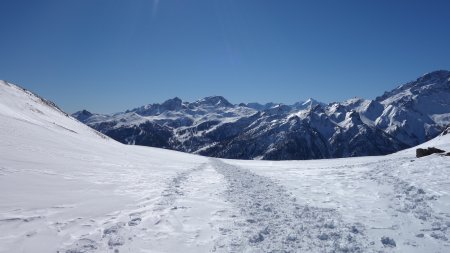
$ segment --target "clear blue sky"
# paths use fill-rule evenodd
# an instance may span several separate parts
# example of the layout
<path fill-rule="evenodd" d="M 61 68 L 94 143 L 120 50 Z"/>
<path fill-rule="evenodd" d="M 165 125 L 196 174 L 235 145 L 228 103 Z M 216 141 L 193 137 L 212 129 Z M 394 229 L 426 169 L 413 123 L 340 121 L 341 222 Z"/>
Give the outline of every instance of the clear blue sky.
<path fill-rule="evenodd" d="M 352 97 L 374 98 L 402 83 L 436 69 L 450 69 L 450 0 L 370 0 L 334 1 L 314 0 L 308 1 L 292 0 L 100 0 L 0 0 L 0 78 L 23 86 L 55 102 L 70 113 L 83 108 L 96 112 L 116 112 L 178 96 L 189 102 L 210 95 L 222 95 L 232 102 L 276 102 L 291 103 L 312 97 L 325 102 L 339 101 Z"/>

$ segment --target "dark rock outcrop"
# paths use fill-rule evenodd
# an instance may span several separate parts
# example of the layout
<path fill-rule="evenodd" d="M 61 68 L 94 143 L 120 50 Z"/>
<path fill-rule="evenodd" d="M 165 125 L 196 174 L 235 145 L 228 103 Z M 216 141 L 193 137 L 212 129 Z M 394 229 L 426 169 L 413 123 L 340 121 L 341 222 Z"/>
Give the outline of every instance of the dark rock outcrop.
<path fill-rule="evenodd" d="M 426 149 L 424 149 L 420 148 L 416 149 L 416 157 L 418 158 L 426 156 L 437 153 L 445 153 L 445 151 L 434 147 L 430 147 Z"/>

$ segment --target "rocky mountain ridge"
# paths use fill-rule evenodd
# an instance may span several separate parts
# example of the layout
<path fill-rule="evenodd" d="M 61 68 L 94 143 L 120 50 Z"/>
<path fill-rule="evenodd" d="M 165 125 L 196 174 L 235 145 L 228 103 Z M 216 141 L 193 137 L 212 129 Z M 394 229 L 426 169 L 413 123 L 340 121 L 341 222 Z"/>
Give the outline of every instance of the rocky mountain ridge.
<path fill-rule="evenodd" d="M 223 158 L 284 160 L 293 159 L 312 159 L 389 154 L 424 142 L 440 134 L 450 122 L 450 71 L 441 70 L 426 74 L 413 81 L 402 85 L 373 100 L 355 98 L 337 103 L 324 104 L 312 99 L 290 105 L 270 103 L 264 104 L 253 103 L 233 105 L 221 96 L 212 96 L 193 102 L 185 102 L 177 97 L 168 100 L 161 104 L 150 104 L 120 113 L 106 115 L 91 113 L 85 110 L 72 114 L 75 118 L 103 133 L 123 143 L 159 147 Z"/>

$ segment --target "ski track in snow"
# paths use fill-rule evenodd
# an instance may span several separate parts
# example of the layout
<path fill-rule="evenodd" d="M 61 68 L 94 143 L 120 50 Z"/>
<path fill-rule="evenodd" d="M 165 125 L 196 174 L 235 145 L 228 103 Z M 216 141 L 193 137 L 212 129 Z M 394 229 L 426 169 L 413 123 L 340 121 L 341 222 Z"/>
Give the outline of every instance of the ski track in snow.
<path fill-rule="evenodd" d="M 369 252 L 367 246 L 368 242 L 364 233 L 365 227 L 361 224 L 347 224 L 343 222 L 339 213 L 335 210 L 308 206 L 298 204 L 294 196 L 283 187 L 267 177 L 256 175 L 248 170 L 227 164 L 216 159 L 211 159 L 217 171 L 224 176 L 228 184 L 228 189 L 224 193 L 224 197 L 234 205 L 237 211 L 233 216 L 233 222 L 227 227 L 220 228 L 223 238 L 216 243 L 214 251 L 223 252 L 346 252 Z"/>

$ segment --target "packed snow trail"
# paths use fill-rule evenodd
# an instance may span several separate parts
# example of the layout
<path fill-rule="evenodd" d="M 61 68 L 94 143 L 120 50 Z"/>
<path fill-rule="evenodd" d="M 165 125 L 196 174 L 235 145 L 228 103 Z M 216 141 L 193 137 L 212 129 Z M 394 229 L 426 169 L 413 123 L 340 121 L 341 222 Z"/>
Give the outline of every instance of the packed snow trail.
<path fill-rule="evenodd" d="M 364 226 L 360 224 L 347 224 L 343 222 L 338 212 L 332 209 L 320 208 L 297 204 L 295 197 L 283 187 L 267 177 L 256 175 L 248 170 L 227 164 L 217 159 L 210 159 L 218 173 L 223 175 L 227 182 L 228 188 L 224 193 L 224 197 L 234 205 L 238 210 L 233 216 L 233 222 L 227 227 L 221 229 L 223 237 L 216 245 L 214 250 L 222 252 L 242 252 L 247 251 L 268 252 L 367 252 L 368 241 L 364 233 Z"/>
<path fill-rule="evenodd" d="M 297 203 L 296 198 L 282 186 L 269 178 L 255 174 L 246 169 L 227 164 L 217 159 L 210 159 L 210 162 L 178 173 L 167 181 L 166 187 L 162 190 L 160 198 L 156 201 L 147 200 L 140 203 L 136 210 L 121 210 L 107 221 L 101 231 L 93 231 L 82 237 L 60 252 L 72 253 L 91 252 L 133 252 L 133 249 L 151 249 L 156 252 L 176 252 L 182 246 L 185 252 L 340 252 L 370 252 L 364 225 L 357 223 L 353 224 L 345 223 L 338 212 L 333 209 L 314 207 Z"/>
<path fill-rule="evenodd" d="M 449 247 L 450 229 L 450 214 L 437 212 L 433 207 L 435 201 L 440 197 L 438 193 L 431 193 L 419 186 L 402 179 L 390 170 L 386 170 L 387 167 L 394 165 L 401 167 L 406 171 L 409 166 L 413 163 L 419 163 L 412 159 L 398 159 L 398 161 L 386 160 L 373 164 L 373 169 L 367 174 L 368 178 L 377 182 L 381 185 L 392 187 L 393 192 L 385 197 L 390 200 L 390 208 L 403 215 L 409 215 L 419 220 L 421 226 L 409 229 L 410 233 L 415 233 L 416 238 L 422 238 L 428 236 L 436 240 L 441 240 Z M 441 190 L 445 191 L 445 187 Z"/>
<path fill-rule="evenodd" d="M 114 218 L 115 222 L 106 223 L 101 232 L 93 232 L 87 236 L 82 237 L 70 246 L 60 251 L 66 253 L 111 252 L 177 252 L 182 248 L 184 252 L 209 252 L 214 246 L 214 242 L 218 240 L 219 234 L 219 226 L 225 222 L 224 214 L 229 212 L 229 205 L 218 196 L 225 190 L 223 176 L 217 173 L 210 164 L 204 163 L 197 167 L 179 172 L 173 177 L 168 179 L 166 185 L 158 199 L 144 199 L 135 210 L 122 211 L 120 217 Z"/>
<path fill-rule="evenodd" d="M 274 180 L 294 194 L 298 203 L 309 205 L 322 208 L 338 210 L 346 223 L 360 222 L 364 224 L 365 232 L 369 242 L 368 248 L 377 252 L 448 252 L 450 245 L 450 215 L 448 211 L 450 206 L 449 192 L 450 188 L 449 158 L 445 156 L 435 155 L 425 158 L 417 159 L 412 155 L 398 154 L 384 157 L 373 157 L 299 162 L 295 161 L 275 162 L 227 160 L 227 163 L 240 168 L 249 170 L 260 175 Z"/>

